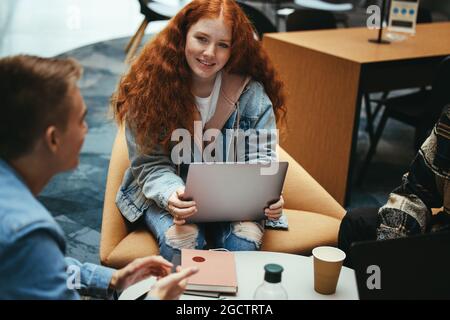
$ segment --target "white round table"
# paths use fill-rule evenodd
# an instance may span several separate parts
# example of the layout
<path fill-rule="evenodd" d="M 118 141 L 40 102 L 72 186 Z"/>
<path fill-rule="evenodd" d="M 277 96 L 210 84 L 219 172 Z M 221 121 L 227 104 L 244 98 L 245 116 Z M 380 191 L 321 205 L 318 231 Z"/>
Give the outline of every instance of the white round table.
<path fill-rule="evenodd" d="M 324 295 L 317 293 L 314 289 L 314 281 L 313 258 L 299 255 L 271 252 L 256 251 L 252 252 L 235 252 L 236 265 L 238 281 L 238 292 L 236 296 L 222 295 L 228 299 L 253 299 L 253 295 L 257 287 L 263 282 L 264 276 L 264 265 L 270 263 L 276 263 L 280 265 L 284 268 L 282 275 L 282 283 L 288 294 L 288 299 L 299 300 L 342 299 L 358 299 L 357 286 L 354 271 L 349 268 L 343 267 L 341 271 L 337 287 L 335 294 L 329 295 Z"/>
<path fill-rule="evenodd" d="M 238 281 L 238 293 L 235 295 L 222 294 L 220 299 L 233 300 L 251 300 L 256 289 L 263 281 L 264 275 L 264 265 L 270 263 L 276 263 L 281 265 L 284 269 L 282 276 L 282 284 L 287 291 L 289 300 L 320 300 L 324 299 L 335 300 L 339 299 L 352 300 L 358 299 L 357 286 L 354 271 L 346 267 L 342 267 L 336 291 L 333 295 L 323 295 L 316 292 L 314 288 L 313 258 L 299 255 L 272 252 L 258 251 L 243 251 L 241 252 L 234 252 L 235 256 Z M 148 290 L 154 282 L 154 278 L 150 278 L 130 287 L 121 294 L 120 299 L 135 299 L 140 296 Z M 179 299 L 186 300 L 211 299 L 210 298 L 188 295 L 184 295 Z"/>

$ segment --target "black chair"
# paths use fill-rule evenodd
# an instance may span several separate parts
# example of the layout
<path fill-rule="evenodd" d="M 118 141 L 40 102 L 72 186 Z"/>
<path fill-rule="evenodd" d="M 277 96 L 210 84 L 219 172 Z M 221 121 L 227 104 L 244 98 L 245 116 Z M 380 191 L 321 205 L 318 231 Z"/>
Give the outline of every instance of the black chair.
<path fill-rule="evenodd" d="M 431 23 L 432 21 L 432 15 L 430 10 L 422 7 L 419 7 L 417 14 L 417 23 Z"/>
<path fill-rule="evenodd" d="M 289 7 L 293 5 L 294 5 L 294 0 L 237 0 L 237 2 L 242 3 L 252 2 L 264 4 L 265 8 L 270 4 L 271 8 L 269 9 L 275 13 L 275 23 L 277 31 L 278 31 L 279 27 L 279 17 L 277 13 L 279 9 L 281 9 L 282 5 L 287 3 Z M 264 9 L 264 12 L 268 10 Z"/>
<path fill-rule="evenodd" d="M 260 11 L 254 7 L 241 2 L 237 2 L 241 8 L 245 13 L 254 26 L 257 32 L 260 40 L 262 38 L 264 33 L 270 33 L 277 32 L 276 28 L 265 14 Z"/>
<path fill-rule="evenodd" d="M 444 106 L 450 103 L 450 92 L 448 85 L 450 82 L 450 56 L 447 56 L 439 65 L 433 81 L 431 90 L 420 90 L 413 93 L 388 99 L 384 103 L 385 107 L 378 125 L 375 132 L 367 154 L 362 166 L 357 182 L 358 185 L 361 185 L 366 172 L 375 153 L 381 135 L 388 119 L 392 118 L 415 127 L 415 148 L 419 149 L 421 145 L 428 136 L 435 123 L 439 117 Z"/>
<path fill-rule="evenodd" d="M 298 9 L 291 14 L 287 17 L 286 26 L 286 31 L 303 31 L 312 30 L 329 29 L 333 29 L 337 28 L 337 21 L 333 13 L 328 11 L 319 10 L 311 9 Z"/>

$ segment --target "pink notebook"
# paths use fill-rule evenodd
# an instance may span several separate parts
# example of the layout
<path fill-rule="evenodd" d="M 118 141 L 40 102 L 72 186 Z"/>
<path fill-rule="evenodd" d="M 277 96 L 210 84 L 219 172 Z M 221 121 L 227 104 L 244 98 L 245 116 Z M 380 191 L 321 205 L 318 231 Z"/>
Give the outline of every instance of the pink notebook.
<path fill-rule="evenodd" d="M 233 252 L 188 249 L 181 249 L 181 264 L 182 268 L 195 266 L 199 268 L 199 272 L 189 278 L 186 290 L 230 293 L 236 293 L 238 289 L 237 280 L 235 260 Z"/>

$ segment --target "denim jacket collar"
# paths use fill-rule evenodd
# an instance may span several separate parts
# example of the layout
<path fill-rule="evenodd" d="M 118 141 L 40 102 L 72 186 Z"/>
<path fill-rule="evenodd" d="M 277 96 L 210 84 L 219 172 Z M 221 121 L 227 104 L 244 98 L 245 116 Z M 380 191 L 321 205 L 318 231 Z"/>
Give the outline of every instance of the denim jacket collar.
<path fill-rule="evenodd" d="M 0 159 L 0 171 L 2 171 L 7 172 L 13 176 L 19 181 L 21 182 L 26 189 L 29 189 L 23 178 L 22 178 L 10 164 L 1 158 Z"/>
<path fill-rule="evenodd" d="M 23 179 L 6 161 L 0 158 L 0 232 L 0 243 L 11 243 L 36 229 L 45 229 L 55 236 L 62 251 L 65 251 L 65 243 L 64 234 L 62 230 L 51 215 L 43 205 L 36 199 Z M 7 203 L 4 199 L 8 199 Z"/>

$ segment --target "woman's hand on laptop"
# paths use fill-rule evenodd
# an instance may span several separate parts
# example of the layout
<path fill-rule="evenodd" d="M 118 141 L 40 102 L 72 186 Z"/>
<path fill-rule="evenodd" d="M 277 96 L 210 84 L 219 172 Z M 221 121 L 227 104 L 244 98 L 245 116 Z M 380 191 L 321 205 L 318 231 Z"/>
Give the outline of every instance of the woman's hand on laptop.
<path fill-rule="evenodd" d="M 284 203 L 284 200 L 281 194 L 279 200 L 275 203 L 274 203 L 267 208 L 265 210 L 265 214 L 268 219 L 273 220 L 278 220 L 281 216 Z"/>
<path fill-rule="evenodd" d="M 183 186 L 177 190 L 169 197 L 167 211 L 173 216 L 173 220 L 175 224 L 179 225 L 183 225 L 186 221 L 187 218 L 195 214 L 197 211 L 196 203 L 193 201 L 187 201 L 183 200 L 184 192 L 185 188 Z"/>

